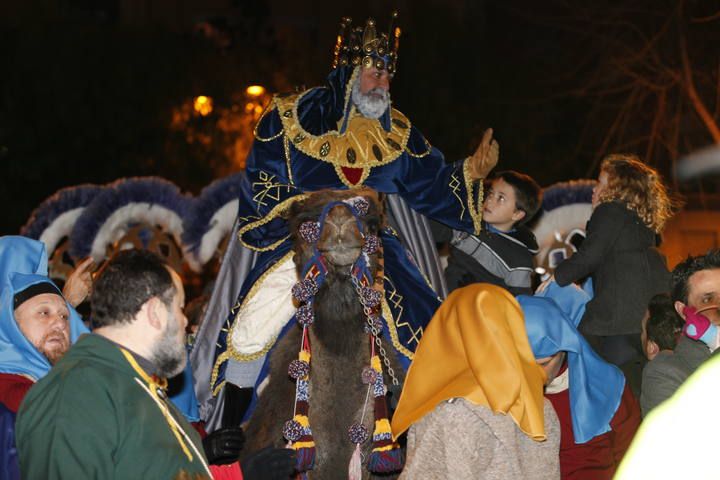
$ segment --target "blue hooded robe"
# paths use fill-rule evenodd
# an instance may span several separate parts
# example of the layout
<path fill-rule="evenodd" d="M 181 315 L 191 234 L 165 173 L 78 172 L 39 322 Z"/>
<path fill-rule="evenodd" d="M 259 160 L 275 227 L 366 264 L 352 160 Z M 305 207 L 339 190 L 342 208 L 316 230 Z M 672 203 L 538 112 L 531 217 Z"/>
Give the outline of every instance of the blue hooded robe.
<path fill-rule="evenodd" d="M 14 316 L 14 295 L 37 283 L 48 283 L 54 285 L 47 276 L 47 257 L 43 243 L 20 236 L 7 236 L 0 239 L 0 373 L 19 375 L 36 381 L 47 374 L 51 367 L 46 357 L 39 352 L 21 332 Z M 0 447 L 0 477 L 10 479 L 19 478 L 17 451 L 15 447 L 14 432 L 15 414 L 0 403 Z M 75 342 L 81 334 L 88 332 L 80 317 L 72 306 L 67 304 L 69 312 L 70 336 L 71 343 Z"/>
<path fill-rule="evenodd" d="M 549 357 L 559 352 L 566 352 L 569 378 L 569 393 L 573 432 L 576 444 L 582 444 L 611 430 L 610 423 L 620 405 L 625 385 L 625 378 L 619 369 L 600 358 L 578 331 L 573 323 L 553 299 L 534 296 L 519 295 L 517 299 L 521 306 L 525 317 L 526 329 L 535 358 Z"/>

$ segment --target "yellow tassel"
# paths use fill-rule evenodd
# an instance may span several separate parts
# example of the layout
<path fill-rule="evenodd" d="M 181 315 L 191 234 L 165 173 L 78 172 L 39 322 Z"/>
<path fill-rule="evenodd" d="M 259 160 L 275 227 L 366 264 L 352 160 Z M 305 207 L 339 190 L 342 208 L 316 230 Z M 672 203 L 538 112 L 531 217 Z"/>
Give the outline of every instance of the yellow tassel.
<path fill-rule="evenodd" d="M 391 433 L 391 427 L 388 418 L 383 418 L 375 421 L 374 435 L 385 433 Z"/>
<path fill-rule="evenodd" d="M 307 441 L 305 442 L 293 442 L 290 448 L 297 450 L 301 448 L 311 448 L 315 447 L 315 442 L 313 441 Z"/>
<path fill-rule="evenodd" d="M 373 448 L 372 452 L 380 452 L 387 451 L 391 450 L 395 448 L 399 448 L 399 446 L 397 443 L 393 443 L 388 445 L 380 447 Z"/>
<path fill-rule="evenodd" d="M 371 358 L 371 368 L 377 372 L 382 372 L 381 362 L 379 356 L 376 355 Z"/>
<path fill-rule="evenodd" d="M 294 420 L 298 422 L 301 426 L 306 427 L 310 426 L 309 425 L 309 420 L 307 416 L 298 414 L 294 416 Z"/>

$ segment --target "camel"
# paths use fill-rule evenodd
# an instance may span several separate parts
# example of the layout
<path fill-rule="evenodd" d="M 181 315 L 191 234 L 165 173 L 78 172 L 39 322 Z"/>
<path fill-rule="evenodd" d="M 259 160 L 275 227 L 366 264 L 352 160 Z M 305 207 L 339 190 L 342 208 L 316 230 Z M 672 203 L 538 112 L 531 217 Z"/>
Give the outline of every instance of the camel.
<path fill-rule="evenodd" d="M 365 375 L 370 364 L 370 337 L 365 327 L 369 324 L 350 272 L 353 265 L 363 254 L 373 282 L 382 286 L 382 250 L 362 249 L 384 226 L 382 203 L 372 189 L 344 191 L 320 191 L 293 205 L 289 211 L 290 229 L 293 241 L 294 261 L 299 279 L 303 279 L 304 271 L 315 253 L 319 253 L 328 272 L 313 301 L 315 320 L 307 329 L 312 352 L 309 379 L 309 421 L 316 447 L 314 467 L 307 472 L 312 479 L 346 478 L 355 446 L 348 438 L 348 427 L 361 421 L 372 438 L 374 423 L 374 401 L 385 402 L 385 396 L 375 400 L 361 377 Z M 288 365 L 297 358 L 304 332 L 300 325 L 295 325 L 277 342 L 270 354 L 267 385 L 260 388 L 257 406 L 247 425 L 245 452 L 251 452 L 270 444 L 280 448 L 289 442 L 283 437 L 284 425 L 292 417 L 297 382 L 289 376 Z M 398 395 L 405 375 L 392 346 L 381 336 L 384 385 L 396 384 Z M 367 465 L 372 443 L 370 439 L 360 445 L 364 479 L 370 476 Z M 331 204 L 323 225 L 308 234 L 307 228 L 315 225 L 327 205 Z M 364 214 L 353 214 L 353 205 L 359 200 Z"/>

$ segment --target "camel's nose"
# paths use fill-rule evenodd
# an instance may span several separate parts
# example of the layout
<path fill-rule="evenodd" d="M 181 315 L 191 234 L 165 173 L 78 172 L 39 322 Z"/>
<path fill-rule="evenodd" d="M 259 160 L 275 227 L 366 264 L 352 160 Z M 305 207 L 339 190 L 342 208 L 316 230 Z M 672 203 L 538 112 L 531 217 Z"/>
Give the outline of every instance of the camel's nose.
<path fill-rule="evenodd" d="M 337 266 L 344 266 L 353 264 L 361 252 L 362 240 L 355 217 L 351 214 L 342 205 L 334 208 L 326 218 L 321 237 L 318 243 L 318 248 L 329 262 Z"/>

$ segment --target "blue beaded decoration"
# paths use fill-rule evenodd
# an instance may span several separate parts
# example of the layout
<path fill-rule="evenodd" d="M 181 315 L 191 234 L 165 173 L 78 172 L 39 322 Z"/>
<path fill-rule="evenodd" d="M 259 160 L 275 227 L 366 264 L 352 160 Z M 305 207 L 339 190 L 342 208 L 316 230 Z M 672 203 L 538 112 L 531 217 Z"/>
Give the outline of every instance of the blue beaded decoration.
<path fill-rule="evenodd" d="M 380 246 L 380 240 L 375 234 L 369 234 L 365 236 L 365 242 L 362 248 L 363 252 L 369 255 L 373 254 L 377 252 Z"/>
<path fill-rule="evenodd" d="M 301 437 L 303 433 L 303 428 L 301 424 L 295 420 L 289 420 L 285 422 L 282 431 L 283 435 L 288 441 L 293 442 L 297 441 Z"/>
<path fill-rule="evenodd" d="M 354 444 L 361 444 L 367 441 L 369 437 L 369 433 L 367 428 L 363 424 L 355 423 L 350 426 L 348 430 L 348 434 L 350 441 Z"/>
<path fill-rule="evenodd" d="M 316 295 L 318 291 L 318 287 L 315 281 L 311 278 L 307 278 L 295 284 L 292 288 L 292 295 L 297 301 L 301 302 L 305 302 Z"/>
<path fill-rule="evenodd" d="M 319 240 L 320 236 L 321 230 L 319 222 L 315 221 L 304 221 L 299 227 L 299 235 L 305 242 L 313 244 Z"/>
<path fill-rule="evenodd" d="M 309 373 L 310 367 L 308 363 L 298 359 L 294 359 L 296 360 L 291 361 L 288 368 L 288 375 L 295 380 L 306 377 Z"/>

